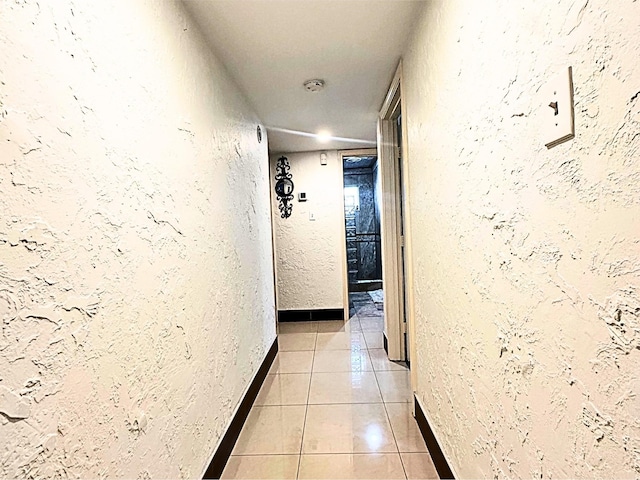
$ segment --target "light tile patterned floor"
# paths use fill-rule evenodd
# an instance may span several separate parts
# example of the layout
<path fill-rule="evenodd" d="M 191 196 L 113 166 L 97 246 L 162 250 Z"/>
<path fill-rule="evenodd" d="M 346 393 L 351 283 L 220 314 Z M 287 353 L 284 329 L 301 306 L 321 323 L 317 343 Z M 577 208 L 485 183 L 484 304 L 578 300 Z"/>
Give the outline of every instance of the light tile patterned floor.
<path fill-rule="evenodd" d="M 406 367 L 388 360 L 382 347 L 382 325 L 379 319 L 365 316 L 363 321 L 356 314 L 348 322 L 323 322 L 285 323 L 279 325 L 279 352 L 258 396 L 221 478 L 282 479 L 344 479 L 361 478 L 402 479 L 438 479 L 437 474 L 412 414 L 409 372 Z"/>

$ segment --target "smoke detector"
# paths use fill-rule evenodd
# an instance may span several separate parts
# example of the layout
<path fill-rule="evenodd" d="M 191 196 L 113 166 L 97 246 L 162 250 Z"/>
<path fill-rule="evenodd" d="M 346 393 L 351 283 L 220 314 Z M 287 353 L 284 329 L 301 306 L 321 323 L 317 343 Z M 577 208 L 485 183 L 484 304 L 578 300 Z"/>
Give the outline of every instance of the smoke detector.
<path fill-rule="evenodd" d="M 305 89 L 310 92 L 315 93 L 320 91 L 324 89 L 325 85 L 325 81 L 320 79 L 314 79 L 306 81 L 303 85 Z"/>

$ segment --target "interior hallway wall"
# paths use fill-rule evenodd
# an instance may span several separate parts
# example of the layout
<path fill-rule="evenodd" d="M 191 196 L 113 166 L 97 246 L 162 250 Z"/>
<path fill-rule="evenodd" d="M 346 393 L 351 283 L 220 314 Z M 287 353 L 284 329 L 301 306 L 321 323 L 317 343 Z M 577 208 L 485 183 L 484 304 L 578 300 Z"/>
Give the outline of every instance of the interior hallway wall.
<path fill-rule="evenodd" d="M 407 175 L 412 232 L 417 355 L 418 395 L 450 461 L 460 477 L 559 478 L 631 478 L 640 475 L 640 101 L 640 2 L 595 0 L 543 0 L 539 2 L 436 0 L 428 2 L 404 55 L 404 69 L 409 168 Z M 550 102 L 538 93 L 553 74 L 570 65 L 574 68 L 576 139 L 549 150 L 545 149 L 540 115 Z"/>
<path fill-rule="evenodd" d="M 239 401 L 275 337 L 267 143 L 256 141 L 257 119 L 178 1 L 134 0 L 107 2 L 101 0 L 40 2 L 0 1 L 0 319 L 0 478 L 196 478 L 202 474 Z"/>
<path fill-rule="evenodd" d="M 276 163 L 281 154 L 271 155 L 271 179 L 273 223 L 276 258 L 277 304 L 279 310 L 343 309 L 344 301 L 343 261 L 344 257 L 343 183 L 342 168 L 338 151 L 324 151 L 283 154 L 289 159 L 295 197 L 291 216 L 285 219 L 281 218 L 275 193 Z M 307 202 L 298 202 L 299 192 L 306 192 Z M 321 165 L 319 156 L 324 152 L 327 156 L 327 165 Z M 311 212 L 316 220 L 310 219 Z"/>

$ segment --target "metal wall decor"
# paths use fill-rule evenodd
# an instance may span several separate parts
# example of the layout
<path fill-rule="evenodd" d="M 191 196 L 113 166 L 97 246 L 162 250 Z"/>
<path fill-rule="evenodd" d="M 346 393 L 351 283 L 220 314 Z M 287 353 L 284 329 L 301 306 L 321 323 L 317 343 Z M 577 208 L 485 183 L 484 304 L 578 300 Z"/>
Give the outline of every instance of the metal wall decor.
<path fill-rule="evenodd" d="M 279 209 L 282 218 L 287 218 L 291 215 L 292 207 L 294 185 L 291 179 L 292 177 L 291 173 L 289 173 L 290 165 L 287 157 L 282 156 L 277 161 L 275 178 L 276 182 L 275 188 L 275 192 L 278 197 L 279 205 Z"/>

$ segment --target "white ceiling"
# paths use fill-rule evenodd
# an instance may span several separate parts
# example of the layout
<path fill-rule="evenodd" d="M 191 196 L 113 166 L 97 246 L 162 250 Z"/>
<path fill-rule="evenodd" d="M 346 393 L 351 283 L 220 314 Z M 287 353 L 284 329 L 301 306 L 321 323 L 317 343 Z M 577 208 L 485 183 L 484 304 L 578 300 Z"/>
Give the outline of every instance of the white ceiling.
<path fill-rule="evenodd" d="M 183 0 L 207 37 L 212 47 L 248 98 L 268 130 L 269 148 L 271 152 L 285 152 L 374 147 L 376 138 L 376 118 L 418 11 L 422 6 L 421 0 Z M 284 132 L 278 129 L 315 134 L 322 130 L 329 131 L 333 137 L 361 140 L 366 143 L 333 139 L 321 144 L 316 137 Z M 303 87 L 303 82 L 315 78 L 325 79 L 326 87 L 321 93 L 309 93 Z"/>

